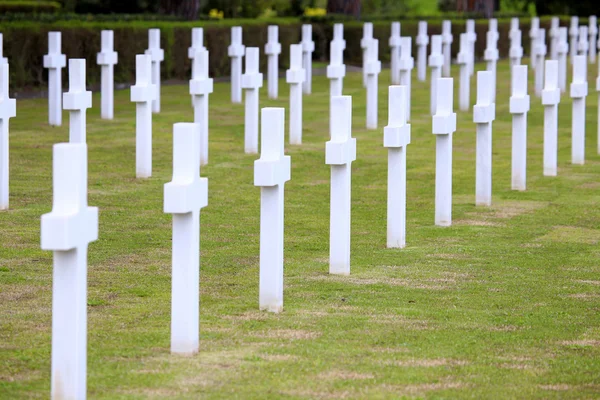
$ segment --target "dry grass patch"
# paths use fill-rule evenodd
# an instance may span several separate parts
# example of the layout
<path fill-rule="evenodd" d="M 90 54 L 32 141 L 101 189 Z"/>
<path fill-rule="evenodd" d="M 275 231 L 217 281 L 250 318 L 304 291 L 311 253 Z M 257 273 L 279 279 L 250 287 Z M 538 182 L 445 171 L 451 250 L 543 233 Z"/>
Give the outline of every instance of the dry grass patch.
<path fill-rule="evenodd" d="M 594 339 L 582 339 L 584 340 L 580 340 L 564 341 L 560 342 L 561 345 L 570 346 L 592 347 L 596 347 L 600 346 L 600 340 Z"/>
<path fill-rule="evenodd" d="M 571 294 L 567 296 L 570 298 L 584 300 L 591 300 L 600 298 L 600 294 L 596 293 L 577 293 L 575 294 Z"/>
<path fill-rule="evenodd" d="M 403 367 L 423 367 L 427 368 L 449 366 L 463 366 L 468 364 L 468 362 L 463 360 L 458 360 L 442 358 L 434 359 L 421 359 L 413 358 L 413 359 L 394 361 L 392 364 L 396 366 Z"/>
<path fill-rule="evenodd" d="M 558 226 L 553 228 L 550 232 L 538 239 L 538 240 L 564 243 L 573 243 L 594 245 L 600 243 L 600 230 L 570 226 Z"/>
<path fill-rule="evenodd" d="M 362 380 L 373 379 L 376 377 L 370 373 L 360 373 L 351 371 L 337 370 L 333 370 L 320 374 L 317 378 L 327 380 Z"/>
<path fill-rule="evenodd" d="M 486 220 L 464 219 L 459 219 L 455 221 L 454 220 L 453 224 L 459 226 L 474 226 L 495 227 L 502 227 L 506 226 L 506 224 L 498 222 Z"/>
<path fill-rule="evenodd" d="M 331 276 L 314 276 L 307 279 L 322 281 L 335 281 L 355 285 L 383 285 L 403 287 L 414 289 L 437 290 L 447 290 L 452 289 L 456 282 L 449 279 L 443 278 L 419 279 L 411 279 L 387 277 L 362 277 L 354 275 L 349 277 Z"/>
<path fill-rule="evenodd" d="M 253 336 L 263 338 L 274 339 L 297 340 L 302 340 L 315 339 L 321 336 L 320 332 L 309 331 L 305 330 L 283 329 L 276 329 L 254 333 Z"/>

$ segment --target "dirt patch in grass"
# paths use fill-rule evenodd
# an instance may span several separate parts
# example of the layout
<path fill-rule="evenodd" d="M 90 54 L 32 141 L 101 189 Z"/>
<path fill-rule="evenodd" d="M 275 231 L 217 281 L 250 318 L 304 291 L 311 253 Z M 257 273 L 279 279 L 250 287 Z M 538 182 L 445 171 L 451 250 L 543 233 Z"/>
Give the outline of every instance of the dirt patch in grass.
<path fill-rule="evenodd" d="M 361 373 L 349 371 L 339 370 L 333 370 L 320 374 L 317 378 L 327 380 L 362 380 L 373 379 L 376 377 L 370 373 Z"/>
<path fill-rule="evenodd" d="M 393 366 L 394 365 L 401 367 L 422 367 L 429 368 L 433 367 L 454 366 L 463 366 L 468 364 L 468 362 L 463 360 L 458 360 L 442 358 L 436 359 L 416 359 L 402 360 L 393 362 Z"/>
<path fill-rule="evenodd" d="M 267 361 L 272 362 L 284 362 L 293 361 L 295 362 L 299 360 L 299 357 L 294 355 L 284 354 L 263 354 L 258 356 L 261 356 L 259 357 Z"/>
<path fill-rule="evenodd" d="M 263 338 L 275 339 L 296 340 L 302 340 L 315 339 L 321 336 L 320 332 L 309 331 L 305 330 L 283 329 L 273 329 L 275 330 L 261 331 L 263 332 L 254 333 L 253 336 Z"/>
<path fill-rule="evenodd" d="M 348 277 L 328 276 L 316 276 L 308 278 L 308 279 L 320 281 L 335 281 L 355 285 L 383 285 L 403 287 L 414 289 L 437 290 L 447 290 L 452 289 L 455 283 L 448 280 L 441 281 L 435 278 L 431 279 L 410 279 L 387 277 L 368 277 L 352 276 Z"/>
<path fill-rule="evenodd" d="M 600 286 L 600 281 L 596 280 L 575 280 L 576 282 L 586 284 L 597 286 Z"/>
<path fill-rule="evenodd" d="M 564 341 L 560 342 L 561 345 L 570 346 L 592 347 L 596 347 L 600 346 L 600 340 L 594 339 L 582 339 L 584 340 L 580 340 Z"/>
<path fill-rule="evenodd" d="M 556 226 L 548 233 L 537 240 L 542 241 L 547 241 L 565 243 L 573 243 L 594 245 L 600 243 L 600 230 L 570 226 Z"/>
<path fill-rule="evenodd" d="M 433 329 L 428 322 L 429 321 L 408 318 L 402 315 L 386 314 L 381 314 L 377 315 L 374 315 L 370 318 L 372 322 L 379 323 L 392 324 L 400 326 L 405 329 L 416 330 L 426 330 Z"/>
<path fill-rule="evenodd" d="M 583 300 L 591 300 L 600 298 L 600 294 L 596 293 L 578 293 L 574 294 L 567 295 L 569 296 L 567 297 L 571 298 Z"/>
<path fill-rule="evenodd" d="M 475 226 L 496 227 L 500 227 L 507 226 L 503 223 L 487 220 L 464 219 L 459 219 L 454 221 L 454 224 L 458 226 Z"/>

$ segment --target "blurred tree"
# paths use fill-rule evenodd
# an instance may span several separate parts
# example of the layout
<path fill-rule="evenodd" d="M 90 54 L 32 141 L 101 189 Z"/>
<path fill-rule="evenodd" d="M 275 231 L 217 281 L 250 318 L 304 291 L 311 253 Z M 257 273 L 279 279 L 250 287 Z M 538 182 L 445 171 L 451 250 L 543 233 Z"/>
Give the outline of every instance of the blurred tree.
<path fill-rule="evenodd" d="M 199 14 L 200 8 L 200 0 L 161 0 L 160 8 L 160 12 L 164 14 L 170 15 L 174 15 L 182 17 L 189 20 L 193 20 L 197 19 Z"/>
<path fill-rule="evenodd" d="M 361 10 L 361 0 L 327 0 L 327 12 L 334 14 L 340 14 L 351 15 L 357 18 L 361 17 L 360 16 Z"/>

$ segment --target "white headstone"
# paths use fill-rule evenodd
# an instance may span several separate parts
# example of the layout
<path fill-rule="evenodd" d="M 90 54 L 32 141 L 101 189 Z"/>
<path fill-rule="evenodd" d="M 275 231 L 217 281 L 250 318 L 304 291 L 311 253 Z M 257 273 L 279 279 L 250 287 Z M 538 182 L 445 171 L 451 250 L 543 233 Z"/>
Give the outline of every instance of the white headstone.
<path fill-rule="evenodd" d="M 173 128 L 173 174 L 172 181 L 164 185 L 164 213 L 173 214 L 172 259 L 171 341 L 171 353 L 189 355 L 197 353 L 199 349 L 199 313 L 200 225 L 200 210 L 208 205 L 208 178 L 200 178 L 200 127 L 193 123 L 176 123 Z"/>
<path fill-rule="evenodd" d="M 16 116 L 16 100 L 9 98 L 9 65 L 3 62 L 0 66 L 0 210 L 7 210 L 9 207 L 9 119 Z"/>
<path fill-rule="evenodd" d="M 204 165 L 208 164 L 209 132 L 209 115 L 208 110 L 209 94 L 213 92 L 213 79 L 209 77 L 208 64 L 209 66 L 209 54 L 207 50 L 201 48 L 197 50 L 193 59 L 192 79 L 189 85 L 190 93 L 192 96 L 192 102 L 194 110 L 194 121 L 197 125 L 200 131 L 200 139 L 199 143 L 200 149 L 200 165 Z"/>
<path fill-rule="evenodd" d="M 350 275 L 351 207 L 351 163 L 356 160 L 356 139 L 351 137 L 352 113 L 352 96 L 336 96 L 331 99 L 331 110 L 332 123 L 331 140 L 326 143 L 326 164 L 331 166 L 330 221 L 330 274 L 345 275 Z"/>
<path fill-rule="evenodd" d="M 390 61 L 391 81 L 392 85 L 398 85 L 400 82 L 400 72 L 399 68 L 401 36 L 401 26 L 400 22 L 392 22 L 391 29 L 391 34 L 389 40 L 389 45 L 391 49 Z"/>
<path fill-rule="evenodd" d="M 401 54 L 399 66 L 400 70 L 400 84 L 406 87 L 407 97 L 404 103 L 406 108 L 406 117 L 409 121 L 411 117 L 411 97 L 412 75 L 412 70 L 414 67 L 414 60 L 412 56 L 412 37 L 401 37 Z"/>
<path fill-rule="evenodd" d="M 303 68 L 304 68 L 306 77 L 303 83 L 303 93 L 307 94 L 311 94 L 312 90 L 312 55 L 315 49 L 315 44 L 312 38 L 312 25 L 308 24 L 304 24 L 302 27 L 302 52 Z"/>
<path fill-rule="evenodd" d="M 228 55 L 231 59 L 231 99 L 232 103 L 242 103 L 242 89 L 241 85 L 242 67 L 242 58 L 245 53 L 245 47 L 242 43 L 242 27 L 231 27 L 231 43 L 228 49 Z"/>
<path fill-rule="evenodd" d="M 530 41 L 530 60 L 531 68 L 534 69 L 536 68 L 536 55 L 535 53 L 539 37 L 540 21 L 539 17 L 531 17 L 531 24 L 529 33 Z"/>
<path fill-rule="evenodd" d="M 145 53 L 151 57 L 151 75 L 152 83 L 155 87 L 156 95 L 152 103 L 152 111 L 159 114 L 161 105 L 161 62 L 164 61 L 164 51 L 161 47 L 160 38 L 161 40 L 161 34 L 160 29 L 149 29 L 149 46 Z"/>
<path fill-rule="evenodd" d="M 114 32 L 111 30 L 105 30 L 101 32 L 101 52 L 97 54 L 97 64 L 101 66 L 101 118 L 110 120 L 113 119 L 114 111 L 114 67 L 118 62 L 118 54 L 114 50 Z"/>
<path fill-rule="evenodd" d="M 559 39 L 560 19 L 557 17 L 552 17 L 551 22 L 551 26 L 548 33 L 550 40 L 550 59 L 554 60 L 558 60 L 558 51 L 557 47 Z"/>
<path fill-rule="evenodd" d="M 477 38 L 475 27 L 475 20 L 471 19 L 466 21 L 466 31 L 468 39 L 469 47 L 468 49 L 469 53 L 469 76 L 472 76 L 474 74 L 475 52 L 475 45 Z"/>
<path fill-rule="evenodd" d="M 442 35 L 433 35 L 431 38 L 431 52 L 428 61 L 431 69 L 430 88 L 430 110 L 431 116 L 435 114 L 436 107 L 435 100 L 436 102 L 437 91 L 436 87 L 438 79 L 442 77 L 443 56 L 442 51 Z"/>
<path fill-rule="evenodd" d="M 570 88 L 570 93 L 572 100 L 572 163 L 584 165 L 585 159 L 585 117 L 586 97 L 588 93 L 587 74 L 587 55 L 577 55 L 574 60 L 573 69 L 573 79 Z"/>
<path fill-rule="evenodd" d="M 558 133 L 558 105 L 560 101 L 560 90 L 558 86 L 558 61 L 554 60 L 548 60 L 546 64 L 545 86 L 542 95 L 542 103 L 544 107 L 544 142 L 543 165 L 543 174 L 546 176 L 557 176 L 557 157 L 558 149 L 557 145 Z"/>
<path fill-rule="evenodd" d="M 558 65 L 559 70 L 558 75 L 558 82 L 561 92 L 566 92 L 567 88 L 567 56 L 569 51 L 568 36 L 568 29 L 565 27 L 561 27 L 559 30 L 559 37 L 557 45 L 557 49 Z"/>
<path fill-rule="evenodd" d="M 487 71 L 491 72 L 492 76 L 491 84 L 492 86 L 492 102 L 496 102 L 496 93 L 497 77 L 496 70 L 497 62 L 499 58 L 499 54 L 498 50 L 497 43 L 499 36 L 498 32 L 490 30 L 487 34 L 487 45 L 486 49 L 484 53 L 484 58 L 486 62 L 486 67 Z"/>
<path fill-rule="evenodd" d="M 48 92 L 49 120 L 49 124 L 55 126 L 61 126 L 62 122 L 62 68 L 66 68 L 66 56 L 61 53 L 61 32 L 48 32 L 48 54 L 43 57 L 43 66 L 48 69 L 48 83 L 49 87 Z"/>
<path fill-rule="evenodd" d="M 427 21 L 419 21 L 418 28 L 418 34 L 416 38 L 417 50 L 417 76 L 418 80 L 424 82 L 426 79 L 427 55 L 427 47 L 429 43 L 429 37 L 427 31 Z"/>
<path fill-rule="evenodd" d="M 69 59 L 69 91 L 63 94 L 63 109 L 69 111 L 70 118 L 69 143 L 86 143 L 86 109 L 91 108 L 92 104 L 92 96 L 91 91 L 86 91 L 86 59 Z"/>
<path fill-rule="evenodd" d="M 366 87 L 367 81 L 366 66 L 367 62 L 367 50 L 369 46 L 370 41 L 373 40 L 373 24 L 369 22 L 365 22 L 363 25 L 363 36 L 361 40 L 362 58 L 363 63 L 362 67 L 363 71 L 363 86 Z"/>
<path fill-rule="evenodd" d="M 570 56 L 571 64 L 573 64 L 574 58 L 577 54 L 577 48 L 579 29 L 579 20 L 577 16 L 572 16 L 570 20 L 569 35 L 570 39 L 569 44 Z"/>
<path fill-rule="evenodd" d="M 151 56 L 147 55 L 136 55 L 136 84 L 131 87 L 131 101 L 136 103 L 136 178 L 149 178 L 152 174 L 152 101 L 156 98 L 157 92 L 156 87 L 152 82 L 151 74 L 152 68 L 152 63 Z"/>
<path fill-rule="evenodd" d="M 520 29 L 512 32 L 510 40 L 511 44 L 510 45 L 509 53 L 510 63 L 511 67 L 513 67 L 521 64 L 521 60 L 523 56 L 522 37 Z"/>
<path fill-rule="evenodd" d="M 489 71 L 479 71 L 477 74 L 477 102 L 473 109 L 473 121 L 476 125 L 476 206 L 490 206 L 492 202 L 492 123 L 495 118 L 495 104 L 493 100 L 493 73 Z"/>
<path fill-rule="evenodd" d="M 259 306 L 261 310 L 278 313 L 283 310 L 283 302 L 284 218 L 284 183 L 290 180 L 291 166 L 291 158 L 284 155 L 284 134 L 285 116 L 283 108 L 263 108 L 261 116 L 261 158 L 254 163 L 254 185 L 261 187 L 260 234 L 260 265 Z"/>
<path fill-rule="evenodd" d="M 388 124 L 384 129 L 384 147 L 388 148 L 388 170 L 387 223 L 387 248 L 404 248 L 406 244 L 406 156 L 407 145 L 411 142 L 411 126 L 407 123 L 406 114 L 407 88 L 403 86 L 390 86 L 388 92 Z"/>
<path fill-rule="evenodd" d="M 302 84 L 306 77 L 302 62 L 302 44 L 290 45 L 290 68 L 286 72 L 286 82 L 290 85 L 289 134 L 290 144 L 301 144 L 302 140 L 302 125 L 303 111 Z"/>
<path fill-rule="evenodd" d="M 279 31 L 277 25 L 270 25 L 268 28 L 268 41 L 265 47 L 265 53 L 268 59 L 268 93 L 270 99 L 278 99 L 279 61 L 279 55 L 281 52 L 281 45 L 279 42 L 278 35 Z"/>
<path fill-rule="evenodd" d="M 87 353 L 87 257 L 88 243 L 98 240 L 98 208 L 88 206 L 87 197 L 87 145 L 83 143 L 61 143 L 53 146 L 53 207 L 51 212 L 41 217 L 41 249 L 53 251 L 52 310 L 51 399 L 86 399 Z"/>
<path fill-rule="evenodd" d="M 545 58 L 547 51 L 545 40 L 545 29 L 539 29 L 537 39 L 535 46 L 535 94 L 540 98 L 542 93 L 544 82 L 544 68 Z"/>
<path fill-rule="evenodd" d="M 588 27 L 586 26 L 580 26 L 580 29 L 578 39 L 578 54 L 585 55 L 587 56 L 589 51 L 588 34 Z"/>
<path fill-rule="evenodd" d="M 512 161 L 511 165 L 512 169 L 511 182 L 511 189 L 521 191 L 526 189 L 527 142 L 527 114 L 530 108 L 530 98 L 527 92 L 527 86 L 528 80 L 527 73 L 528 65 L 520 65 L 512 67 L 511 88 L 512 94 L 510 98 L 510 112 L 512 115 Z"/>
<path fill-rule="evenodd" d="M 443 71 L 443 77 L 451 77 L 451 50 L 453 41 L 452 28 L 452 20 L 444 20 L 442 24 L 442 51 L 444 60 Z"/>
<path fill-rule="evenodd" d="M 207 50 L 203 44 L 203 28 L 199 27 L 194 27 L 196 28 L 192 28 L 191 35 L 191 45 L 188 49 L 188 58 L 193 61 L 198 50 Z"/>
<path fill-rule="evenodd" d="M 245 91 L 245 153 L 250 154 L 254 154 L 258 153 L 259 115 L 259 89 L 263 84 L 263 75 L 259 71 L 259 48 L 255 47 L 247 47 L 245 58 L 246 65 L 245 74 L 242 75 L 241 86 Z"/>
<path fill-rule="evenodd" d="M 597 16 L 593 15 L 589 17 L 589 27 L 588 31 L 589 37 L 589 62 L 593 64 L 596 62 L 597 45 L 596 45 L 598 33 L 598 29 Z"/>
<path fill-rule="evenodd" d="M 378 121 L 378 76 L 381 71 L 381 63 L 378 56 L 378 39 L 372 39 L 367 52 L 367 62 L 366 66 L 367 78 L 367 85 L 366 89 L 367 93 L 366 116 L 366 125 L 367 129 L 377 129 Z"/>
<path fill-rule="evenodd" d="M 435 224 L 439 226 L 450 226 L 452 223 L 452 138 L 453 134 L 456 130 L 456 113 L 453 112 L 453 78 L 442 78 L 438 80 L 438 95 L 436 103 L 437 109 L 432 121 L 432 130 L 436 137 L 436 178 L 435 201 Z"/>
<path fill-rule="evenodd" d="M 470 64 L 470 45 L 467 32 L 460 35 L 460 50 L 457 56 L 457 62 L 459 65 L 459 109 L 462 111 L 468 111 L 470 108 L 470 76 L 469 72 Z"/>

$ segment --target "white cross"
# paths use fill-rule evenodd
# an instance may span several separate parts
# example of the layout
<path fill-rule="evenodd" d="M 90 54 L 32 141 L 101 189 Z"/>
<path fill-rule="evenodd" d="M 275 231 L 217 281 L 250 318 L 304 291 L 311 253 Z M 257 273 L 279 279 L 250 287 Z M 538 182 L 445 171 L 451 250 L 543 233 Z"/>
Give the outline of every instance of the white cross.
<path fill-rule="evenodd" d="M 581 25 L 579 29 L 578 44 L 578 54 L 586 55 L 587 56 L 589 51 L 588 34 L 588 28 L 589 27 Z"/>
<path fill-rule="evenodd" d="M 86 143 L 86 109 L 91 108 L 92 104 L 92 96 L 91 91 L 86 91 L 86 59 L 69 59 L 69 91 L 63 94 L 63 108 L 69 111 L 70 117 L 70 135 L 69 142 L 74 143 Z"/>
<path fill-rule="evenodd" d="M 496 96 L 496 82 L 497 80 L 496 75 L 496 70 L 497 62 L 499 58 L 499 54 L 498 50 L 497 43 L 499 36 L 497 31 L 490 30 L 487 34 L 487 45 L 486 49 L 484 53 L 484 58 L 486 62 L 486 70 L 492 73 L 492 82 L 491 80 L 492 88 L 492 101 L 495 102 Z"/>
<path fill-rule="evenodd" d="M 558 17 L 552 17 L 551 22 L 551 26 L 549 30 L 550 46 L 550 59 L 555 60 L 558 58 L 557 46 L 559 38 L 560 20 Z"/>
<path fill-rule="evenodd" d="M 172 260 L 171 342 L 171 353 L 190 355 L 199 352 L 199 305 L 200 231 L 200 210 L 208 205 L 208 179 L 199 177 L 200 165 L 200 126 L 192 123 L 176 123 L 173 128 L 173 174 L 172 181 L 164 185 L 164 212 L 173 215 Z"/>
<path fill-rule="evenodd" d="M 572 16 L 570 20 L 570 24 L 569 33 L 570 41 L 569 45 L 571 64 L 574 62 L 574 58 L 577 54 L 577 45 L 579 30 L 579 20 L 577 16 Z"/>
<path fill-rule="evenodd" d="M 9 119 L 16 116 L 16 100 L 9 97 L 9 66 L 6 62 L 0 65 L 0 210 L 7 210 L 9 206 Z"/>
<path fill-rule="evenodd" d="M 200 149 L 200 164 L 204 165 L 208 164 L 209 130 L 209 115 L 208 110 L 209 94 L 213 92 L 213 79 L 208 77 L 209 54 L 207 50 L 198 48 L 193 59 L 193 64 L 192 79 L 189 85 L 190 93 L 193 99 L 194 115 L 194 121 L 198 126 L 200 130 L 200 139 L 199 143 Z"/>
<path fill-rule="evenodd" d="M 443 47 L 442 51 L 444 59 L 443 76 L 447 77 L 451 76 L 451 50 L 453 41 L 452 28 L 452 20 L 444 20 L 442 24 L 442 41 Z"/>
<path fill-rule="evenodd" d="M 530 99 L 527 93 L 527 72 L 528 68 L 527 65 L 519 65 L 513 67 L 511 81 L 512 94 L 510 98 L 509 110 L 512 115 L 512 161 L 511 166 L 512 170 L 511 181 L 512 190 L 526 190 L 526 171 L 527 149 L 527 114 L 530 108 Z"/>
<path fill-rule="evenodd" d="M 312 90 L 312 56 L 315 49 L 315 44 L 312 38 L 312 25 L 308 24 L 304 24 L 302 27 L 302 51 L 303 67 L 305 71 L 306 77 L 303 83 L 303 93 L 307 94 L 311 94 Z"/>
<path fill-rule="evenodd" d="M 333 38 L 332 42 L 335 42 L 340 44 L 342 49 L 342 53 L 346 48 L 346 42 L 344 39 L 344 25 L 341 23 L 335 23 L 334 26 L 333 34 Z"/>
<path fill-rule="evenodd" d="M 265 53 L 268 58 L 268 90 L 269 98 L 276 99 L 278 98 L 279 62 L 279 55 L 281 52 L 281 45 L 279 42 L 278 35 L 279 31 L 277 25 L 272 25 L 268 27 L 268 41 L 265 47 Z"/>
<path fill-rule="evenodd" d="M 199 27 L 194 27 L 196 28 L 192 28 L 191 35 L 191 45 L 188 49 L 188 58 L 193 61 L 196 56 L 196 52 L 199 50 L 207 50 L 203 44 L 203 28 Z"/>
<path fill-rule="evenodd" d="M 475 51 L 475 44 L 477 40 L 477 37 L 475 29 L 475 20 L 470 19 L 466 21 L 466 30 L 468 41 L 469 46 L 468 50 L 469 58 L 469 76 L 472 76 L 474 73 Z"/>
<path fill-rule="evenodd" d="M 530 41 L 530 60 L 531 68 L 534 69 L 536 68 L 536 55 L 535 53 L 539 35 L 540 26 L 540 22 L 539 17 L 532 17 L 530 29 L 529 33 Z"/>
<path fill-rule="evenodd" d="M 517 30 L 511 33 L 509 54 L 511 69 L 512 71 L 512 67 L 517 66 L 521 64 L 521 60 L 523 56 L 522 38 L 522 34 L 520 30 Z"/>
<path fill-rule="evenodd" d="M 392 85 L 400 85 L 400 71 L 398 66 L 400 57 L 401 33 L 401 26 L 400 22 L 392 22 L 391 29 L 391 34 L 389 40 L 389 45 L 391 49 L 391 55 L 390 53 L 391 63 L 390 67 L 391 73 L 391 81 Z"/>
<path fill-rule="evenodd" d="M 231 99 L 232 103 L 242 103 L 242 89 L 241 85 L 242 67 L 242 58 L 245 53 L 245 47 L 242 43 L 242 27 L 231 27 L 231 43 L 228 49 L 228 55 L 231 59 Z"/>
<path fill-rule="evenodd" d="M 241 84 L 242 88 L 246 89 L 245 110 L 245 153 L 250 154 L 254 154 L 258 153 L 259 105 L 259 89 L 263 84 L 263 75 L 259 71 L 259 48 L 255 47 L 248 47 L 246 50 L 246 68 L 245 73 L 242 77 Z"/>
<path fill-rule="evenodd" d="M 290 99 L 289 136 L 290 144 L 301 144 L 302 138 L 302 117 L 303 113 L 302 94 L 302 84 L 306 78 L 305 72 L 302 65 L 302 44 L 290 45 L 290 68 L 286 72 L 286 80 L 290 87 Z"/>
<path fill-rule="evenodd" d="M 338 41 L 332 41 L 330 47 L 330 64 L 327 68 L 327 76 L 330 80 L 330 133 L 333 129 L 334 118 L 332 114 L 333 108 L 331 103 L 335 96 L 342 96 L 343 88 L 343 82 L 346 72 L 346 66 L 342 63 L 343 53 L 342 43 Z"/>
<path fill-rule="evenodd" d="M 557 145 L 558 133 L 558 105 L 560 101 L 560 90 L 558 86 L 558 61 L 554 60 L 547 60 L 545 68 L 545 86 L 542 95 L 542 103 L 544 107 L 544 139 L 543 170 L 544 176 L 557 176 L 557 155 L 558 149 Z"/>
<path fill-rule="evenodd" d="M 51 399 L 86 399 L 87 347 L 87 256 L 88 244 L 98 239 L 98 209 L 87 205 L 87 145 L 83 143 L 64 143 L 53 145 L 53 211 L 41 217 L 41 249 L 53 251 L 52 310 Z"/>
<path fill-rule="evenodd" d="M 492 202 L 492 123 L 495 118 L 495 105 L 492 92 L 494 75 L 489 71 L 479 71 L 477 74 L 477 102 L 473 108 L 473 121 L 476 125 L 477 134 L 476 139 L 476 206 L 490 206 Z"/>
<path fill-rule="evenodd" d="M 367 52 L 367 62 L 366 66 L 367 82 L 366 125 L 367 129 L 377 129 L 378 121 L 378 76 L 381 71 L 381 63 L 378 58 L 378 49 L 379 45 L 377 39 L 372 39 Z"/>
<path fill-rule="evenodd" d="M 430 112 L 432 116 L 435 112 L 436 107 L 435 104 L 437 94 L 436 85 L 438 79 L 442 77 L 443 56 L 442 51 L 442 35 L 433 35 L 431 39 L 431 53 L 428 60 L 431 69 L 430 88 Z"/>
<path fill-rule="evenodd" d="M 468 111 L 470 107 L 470 75 L 469 71 L 470 61 L 470 45 L 467 32 L 460 35 L 460 48 L 457 57 L 457 62 L 459 65 L 459 109 L 462 111 Z"/>
<path fill-rule="evenodd" d="M 417 50 L 417 76 L 418 80 L 424 82 L 426 79 L 427 53 L 427 47 L 429 43 L 429 37 L 427 33 L 427 21 L 419 21 L 418 26 L 418 34 L 416 38 Z"/>
<path fill-rule="evenodd" d="M 388 148 L 387 215 L 387 248 L 404 248 L 406 243 L 406 154 L 407 146 L 411 140 L 411 126 L 407 123 L 406 112 L 406 104 L 408 93 L 406 86 L 390 86 L 388 92 L 388 124 L 384 129 L 384 147 Z"/>
<path fill-rule="evenodd" d="M 283 108 L 263 108 L 261 115 L 261 158 L 254 163 L 254 185 L 261 188 L 260 235 L 260 264 L 259 309 L 277 313 L 283 310 L 283 264 L 284 244 L 283 239 L 284 217 L 284 183 L 290 180 L 291 166 L 291 158 L 284 155 L 284 136 L 285 112 Z"/>
<path fill-rule="evenodd" d="M 160 46 L 161 33 L 159 29 L 149 29 L 149 48 L 144 52 L 151 57 L 151 74 L 152 84 L 154 85 L 156 93 L 152 103 L 152 111 L 155 113 L 159 113 L 161 108 L 161 62 L 164 61 L 164 51 Z"/>
<path fill-rule="evenodd" d="M 544 70 L 544 66 L 545 58 L 547 52 L 547 48 L 545 42 L 545 29 L 539 29 L 534 51 L 535 55 L 535 93 L 539 98 L 543 89 Z"/>
<path fill-rule="evenodd" d="M 519 23 L 519 19 L 517 18 L 511 18 L 509 34 L 509 39 L 512 40 L 513 38 L 514 33 L 518 31 L 520 32 Z"/>
<path fill-rule="evenodd" d="M 131 87 L 131 101 L 136 103 L 136 178 L 149 178 L 152 174 L 152 102 L 156 97 L 157 93 L 156 86 L 152 83 L 151 74 L 151 57 L 148 55 L 136 55 L 136 84 Z"/>
<path fill-rule="evenodd" d="M 559 37 L 557 46 L 558 64 L 559 71 L 558 82 L 561 92 L 566 92 L 567 88 L 567 57 L 569 50 L 569 44 L 567 39 L 568 35 L 568 29 L 565 27 L 561 27 L 559 30 Z"/>
<path fill-rule="evenodd" d="M 331 140 L 326 143 L 326 164 L 331 166 L 330 223 L 330 274 L 345 275 L 350 275 L 351 207 L 351 163 L 356 160 L 356 139 L 351 137 L 352 113 L 352 96 L 336 96 L 331 98 Z"/>
<path fill-rule="evenodd" d="M 588 93 L 587 74 L 587 55 L 578 55 L 574 57 L 573 70 L 573 79 L 570 88 L 570 94 L 572 99 L 572 163 L 584 165 L 585 159 L 585 117 L 586 97 Z"/>
<path fill-rule="evenodd" d="M 488 24 L 488 32 L 492 32 L 493 33 L 492 37 L 492 41 L 494 41 L 497 43 L 498 39 L 499 41 L 498 22 L 496 18 L 490 18 Z"/>
<path fill-rule="evenodd" d="M 452 138 L 453 134 L 456 130 L 456 113 L 453 112 L 453 78 L 442 78 L 438 80 L 438 96 L 436 102 L 437 109 L 432 121 L 432 130 L 436 137 L 436 178 L 435 201 L 435 224 L 439 226 L 450 226 L 452 223 Z"/>
<path fill-rule="evenodd" d="M 597 16 L 593 15 L 589 17 L 589 27 L 588 31 L 589 37 L 589 60 L 593 65 L 596 61 L 596 42 L 598 31 Z"/>
<path fill-rule="evenodd" d="M 66 68 L 66 56 L 61 53 L 61 32 L 48 32 L 48 54 L 43 57 L 43 66 L 48 69 L 48 81 L 49 89 L 48 94 L 49 116 L 49 124 L 55 126 L 60 126 L 62 123 L 62 109 L 61 105 L 62 97 L 62 68 Z"/>
<path fill-rule="evenodd" d="M 598 94 L 598 129 L 597 127 L 598 131 L 597 135 L 598 137 L 597 145 L 598 150 L 598 154 L 600 154 L 600 61 L 599 59 L 598 66 L 598 74 L 596 80 L 596 91 Z"/>
<path fill-rule="evenodd" d="M 114 67 L 118 62 L 118 54 L 114 50 L 114 32 L 111 30 L 103 30 L 101 33 L 101 52 L 97 54 L 97 64 L 101 66 L 101 117 L 104 119 L 113 119 L 114 111 Z"/>
<path fill-rule="evenodd" d="M 361 40 L 362 58 L 363 80 L 363 86 L 366 87 L 367 81 L 366 67 L 367 61 L 367 52 L 369 45 L 370 41 L 373 40 L 373 24 L 370 22 L 365 22 L 363 25 L 363 36 Z"/>
<path fill-rule="evenodd" d="M 414 60 L 412 56 L 412 37 L 401 37 L 401 55 L 399 64 L 400 74 L 400 84 L 406 87 L 407 94 L 407 98 L 404 103 L 406 108 L 406 117 L 409 121 L 411 117 L 411 102 L 412 70 L 414 67 Z"/>

